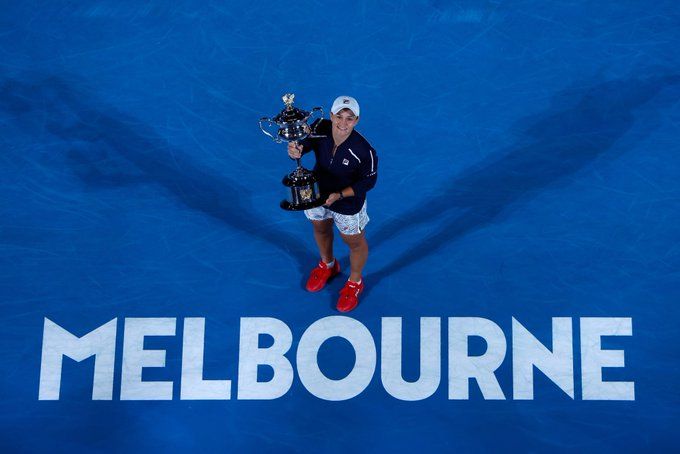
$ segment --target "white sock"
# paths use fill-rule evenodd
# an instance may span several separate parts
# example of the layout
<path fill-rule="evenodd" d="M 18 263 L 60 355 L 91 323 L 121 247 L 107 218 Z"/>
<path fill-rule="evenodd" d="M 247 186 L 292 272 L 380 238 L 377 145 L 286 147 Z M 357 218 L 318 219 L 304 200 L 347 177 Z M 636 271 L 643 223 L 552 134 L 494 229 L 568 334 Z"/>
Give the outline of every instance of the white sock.
<path fill-rule="evenodd" d="M 332 261 L 328 263 L 324 262 L 328 268 L 332 268 L 333 267 L 335 263 L 335 259 L 332 260 Z"/>

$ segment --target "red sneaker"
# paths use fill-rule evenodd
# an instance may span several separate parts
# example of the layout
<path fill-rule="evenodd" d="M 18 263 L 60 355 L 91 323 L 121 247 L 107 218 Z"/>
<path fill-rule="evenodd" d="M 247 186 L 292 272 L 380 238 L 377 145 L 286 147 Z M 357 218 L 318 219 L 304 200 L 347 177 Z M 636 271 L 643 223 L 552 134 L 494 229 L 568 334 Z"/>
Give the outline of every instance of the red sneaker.
<path fill-rule="evenodd" d="M 348 312 L 354 309 L 358 305 L 359 301 L 358 297 L 364 288 L 363 280 L 359 283 L 348 280 L 343 288 L 340 292 L 340 297 L 337 304 L 336 309 L 341 312 Z"/>
<path fill-rule="evenodd" d="M 334 265 L 330 268 L 322 261 L 319 262 L 318 266 L 313 269 L 306 284 L 306 289 L 311 292 L 316 292 L 321 290 L 329 279 L 340 273 L 340 268 L 338 260 L 336 258 Z"/>

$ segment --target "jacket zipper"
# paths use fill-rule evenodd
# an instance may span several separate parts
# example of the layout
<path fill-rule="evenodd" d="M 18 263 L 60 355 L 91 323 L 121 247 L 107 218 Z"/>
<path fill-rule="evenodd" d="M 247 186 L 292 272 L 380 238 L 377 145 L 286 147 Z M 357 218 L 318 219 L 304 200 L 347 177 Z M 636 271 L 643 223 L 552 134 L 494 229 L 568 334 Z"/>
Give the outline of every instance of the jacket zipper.
<path fill-rule="evenodd" d="M 334 156 L 337 151 L 338 146 L 336 145 L 335 144 L 332 151 L 331 160 L 330 158 L 329 169 L 331 165 L 332 166 L 334 158 Z"/>

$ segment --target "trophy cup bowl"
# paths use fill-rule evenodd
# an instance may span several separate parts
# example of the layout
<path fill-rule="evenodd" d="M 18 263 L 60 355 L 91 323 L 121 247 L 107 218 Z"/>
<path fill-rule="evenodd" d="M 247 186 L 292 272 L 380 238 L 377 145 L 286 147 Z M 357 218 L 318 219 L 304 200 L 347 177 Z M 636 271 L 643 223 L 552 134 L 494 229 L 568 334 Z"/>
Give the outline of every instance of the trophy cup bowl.
<path fill-rule="evenodd" d="M 260 119 L 259 124 L 262 132 L 277 143 L 286 142 L 297 142 L 309 137 L 315 137 L 314 132 L 307 122 L 317 114 L 320 120 L 323 116 L 322 107 L 314 107 L 310 112 L 292 106 L 295 94 L 286 94 L 282 98 L 286 106 L 279 114 L 272 118 L 264 117 Z M 317 178 L 315 174 L 301 165 L 300 159 L 296 159 L 297 167 L 294 171 L 284 177 L 282 183 L 287 189 L 287 198 L 279 202 L 282 209 L 289 211 L 297 211 L 309 209 L 323 205 L 325 199 L 320 192 Z M 274 124 L 278 130 L 273 134 L 271 133 Z"/>

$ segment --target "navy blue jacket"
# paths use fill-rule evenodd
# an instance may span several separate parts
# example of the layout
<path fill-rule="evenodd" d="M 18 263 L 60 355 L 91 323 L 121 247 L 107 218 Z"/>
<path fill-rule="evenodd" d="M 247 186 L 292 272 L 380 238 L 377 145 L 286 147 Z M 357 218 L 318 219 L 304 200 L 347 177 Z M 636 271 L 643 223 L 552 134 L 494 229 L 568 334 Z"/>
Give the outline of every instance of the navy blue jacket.
<path fill-rule="evenodd" d="M 366 199 L 366 192 L 375 186 L 377 179 L 378 158 L 375 151 L 364 137 L 354 129 L 349 136 L 336 150 L 333 156 L 334 142 L 331 129 L 332 125 L 331 120 L 321 120 L 316 127 L 316 135 L 326 136 L 319 138 L 308 138 L 302 141 L 303 149 L 302 154 L 314 151 L 316 159 L 314 171 L 319 178 L 319 185 L 321 193 L 326 197 L 332 193 L 340 191 L 351 186 L 355 195 L 337 201 L 328 207 L 332 211 L 342 214 L 352 215 L 360 211 Z"/>

